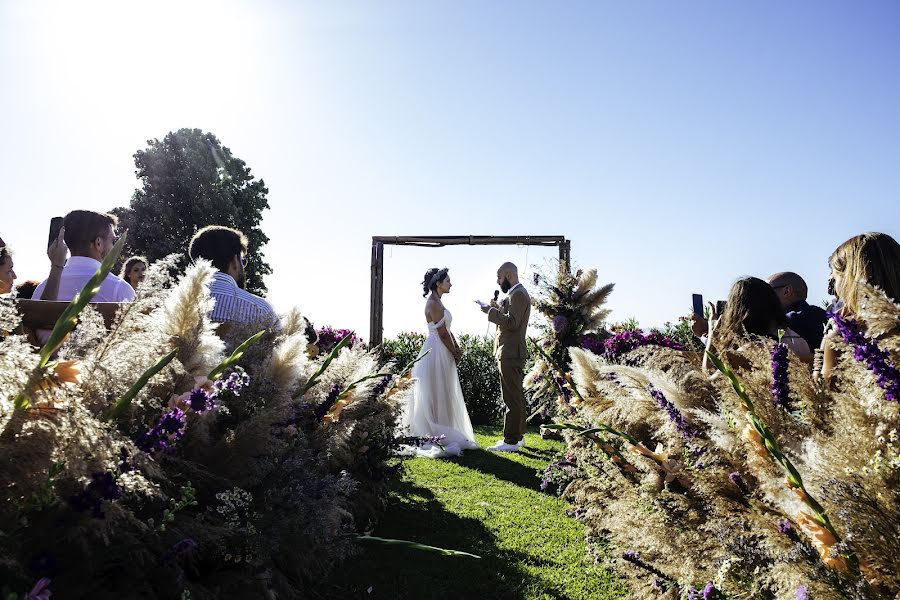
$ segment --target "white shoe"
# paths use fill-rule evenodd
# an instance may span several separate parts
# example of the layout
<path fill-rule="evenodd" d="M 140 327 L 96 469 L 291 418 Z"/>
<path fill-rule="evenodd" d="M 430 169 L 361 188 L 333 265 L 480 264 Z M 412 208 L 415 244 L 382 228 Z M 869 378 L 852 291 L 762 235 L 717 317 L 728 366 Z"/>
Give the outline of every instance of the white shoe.
<path fill-rule="evenodd" d="M 523 437 L 517 444 L 518 447 L 520 448 L 524 448 L 525 446 L 525 438 Z"/>
<path fill-rule="evenodd" d="M 487 448 L 488 451 L 503 452 L 515 452 L 520 450 L 520 446 L 517 444 L 508 444 L 501 440 L 494 445 Z"/>

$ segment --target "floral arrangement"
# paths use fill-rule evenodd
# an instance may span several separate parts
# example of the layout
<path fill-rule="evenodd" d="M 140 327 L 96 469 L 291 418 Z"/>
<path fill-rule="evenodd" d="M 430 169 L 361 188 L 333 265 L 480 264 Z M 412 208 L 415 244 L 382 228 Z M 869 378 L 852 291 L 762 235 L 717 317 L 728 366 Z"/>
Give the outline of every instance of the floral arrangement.
<path fill-rule="evenodd" d="M 221 339 L 207 316 L 211 301 L 207 288 L 214 271 L 207 262 L 196 263 L 176 282 L 169 276 L 176 256 L 151 265 L 133 303 L 122 306 L 109 330 L 88 301 L 121 249 L 121 239 L 98 273 L 66 311 L 45 347 L 37 353 L 21 334 L 0 338 L 0 559 L 0 596 L 46 598 L 55 590 L 74 598 L 99 596 L 196 598 L 249 597 L 306 598 L 311 584 L 337 562 L 354 553 L 357 534 L 369 526 L 381 506 L 400 405 L 411 383 L 411 374 L 378 367 L 377 358 L 345 336 L 326 354 L 314 360 L 307 357 L 303 317 L 295 310 L 283 316 L 280 331 L 236 327 Z M 16 332 L 20 320 L 14 300 L 0 298 L 0 331 Z"/>
<path fill-rule="evenodd" d="M 544 322 L 536 325 L 543 333 L 541 341 L 542 351 L 548 359 L 538 358 L 525 379 L 525 386 L 530 393 L 536 414 L 553 415 L 558 408 L 567 413 L 570 394 L 559 375 L 554 375 L 550 361 L 561 366 L 564 371 L 568 368 L 569 360 L 568 349 L 579 345 L 582 340 L 598 333 L 610 311 L 601 308 L 615 285 L 611 284 L 597 287 L 597 270 L 569 272 L 564 263 L 560 263 L 554 279 L 535 274 L 535 284 L 539 286 L 539 292 L 532 301 L 533 306 L 543 318 Z"/>
<path fill-rule="evenodd" d="M 838 359 L 830 386 L 814 379 L 807 366 L 776 342 L 743 339 L 737 344 L 718 344 L 721 354 L 708 356 L 715 369 L 705 373 L 698 356 L 673 345 L 630 343 L 642 336 L 628 335 L 611 344 L 619 353 L 571 347 L 568 368 L 537 346 L 549 368 L 547 374 L 569 392 L 568 408 L 551 427 L 563 433 L 568 445 L 565 461 L 555 460 L 541 476 L 549 489 L 558 488 L 587 526 L 588 543 L 601 538 L 614 549 L 612 561 L 628 575 L 634 598 L 895 598 L 900 591 L 900 557 L 895 548 L 900 535 L 900 408 L 893 395 L 898 377 L 893 373 L 900 357 L 900 309 L 879 291 L 862 285 L 867 299 L 855 323 L 836 315 Z M 563 474 L 573 481 L 552 485 Z"/>
<path fill-rule="evenodd" d="M 350 339 L 347 344 L 347 347 L 352 349 L 356 345 L 362 344 L 362 340 L 358 337 L 353 330 L 340 328 L 333 328 L 329 326 L 324 326 L 317 330 L 319 352 L 326 353 L 331 351 L 338 343 L 349 335 Z"/>

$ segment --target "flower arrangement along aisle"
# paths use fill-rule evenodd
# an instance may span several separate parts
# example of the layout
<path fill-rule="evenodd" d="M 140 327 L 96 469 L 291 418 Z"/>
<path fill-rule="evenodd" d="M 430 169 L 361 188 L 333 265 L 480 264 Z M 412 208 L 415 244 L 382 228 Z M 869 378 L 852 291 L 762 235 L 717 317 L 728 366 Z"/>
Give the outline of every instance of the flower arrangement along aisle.
<path fill-rule="evenodd" d="M 544 318 L 544 322 L 535 324 L 542 331 L 541 346 L 550 359 L 561 368 L 555 371 L 549 361 L 538 356 L 533 367 L 525 378 L 525 387 L 530 393 L 534 405 L 532 409 L 546 418 L 561 410 L 567 415 L 571 398 L 571 386 L 566 380 L 569 361 L 568 348 L 578 347 L 584 338 L 598 335 L 609 311 L 602 308 L 615 284 L 597 287 L 597 271 L 593 269 L 586 271 L 579 270 L 573 275 L 561 261 L 554 280 L 536 273 L 535 282 L 539 287 L 539 292 L 533 300 L 533 305 Z"/>
<path fill-rule="evenodd" d="M 305 598 L 309 583 L 355 551 L 354 539 L 379 510 L 398 411 L 411 377 L 378 372 L 375 356 L 360 348 L 346 349 L 349 337 L 316 361 L 307 358 L 303 319 L 296 310 L 283 317 L 279 332 L 231 331 L 223 342 L 206 316 L 211 301 L 207 288 L 214 269 L 206 262 L 197 263 L 176 284 L 168 276 L 174 257 L 151 266 L 133 304 L 122 306 L 109 330 L 84 295 L 61 320 L 46 347 L 36 353 L 19 334 L 0 340 L 0 569 L 3 598 L 50 590 L 55 598 L 155 597 L 160 598 Z M 20 321 L 13 300 L 0 299 L 0 330 L 15 331 Z"/>
<path fill-rule="evenodd" d="M 543 476 L 558 483 L 563 495 L 575 504 L 575 514 L 587 524 L 589 544 L 602 539 L 611 552 L 596 545 L 597 557 L 608 555 L 629 576 L 635 598 L 895 598 L 900 591 L 900 481 L 899 404 L 890 397 L 896 376 L 890 369 L 900 364 L 899 308 L 877 290 L 868 287 L 860 318 L 868 324 L 891 324 L 867 329 L 877 340 L 842 330 L 840 359 L 829 387 L 815 380 L 806 364 L 780 350 L 776 341 L 755 338 L 715 339 L 718 355 L 709 355 L 716 368 L 705 374 L 696 355 L 661 345 L 639 346 L 616 360 L 578 348 L 570 348 L 570 373 L 547 354 L 555 376 L 572 378 L 572 414 L 551 427 L 563 431 L 568 444 L 564 471 L 556 460 Z"/>

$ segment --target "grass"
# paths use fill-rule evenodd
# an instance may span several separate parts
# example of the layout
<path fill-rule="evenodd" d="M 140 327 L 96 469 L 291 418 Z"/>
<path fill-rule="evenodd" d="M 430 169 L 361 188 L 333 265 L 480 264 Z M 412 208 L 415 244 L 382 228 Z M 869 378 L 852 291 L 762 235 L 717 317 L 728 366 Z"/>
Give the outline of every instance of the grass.
<path fill-rule="evenodd" d="M 359 555 L 342 564 L 320 590 L 324 598 L 440 599 L 585 599 L 600 600 L 625 597 L 625 587 L 611 571 L 587 561 L 583 524 L 565 515 L 569 504 L 539 491 L 539 472 L 563 446 L 561 442 L 542 440 L 536 432 L 526 434 L 526 449 L 518 453 L 493 453 L 482 450 L 467 451 L 462 457 L 447 459 L 407 459 L 404 474 L 392 484 L 386 512 L 372 535 L 400 539 L 478 554 L 483 558 L 448 557 L 396 546 L 365 546 Z M 501 437 L 500 429 L 492 427 L 476 428 L 476 438 L 483 449 Z"/>

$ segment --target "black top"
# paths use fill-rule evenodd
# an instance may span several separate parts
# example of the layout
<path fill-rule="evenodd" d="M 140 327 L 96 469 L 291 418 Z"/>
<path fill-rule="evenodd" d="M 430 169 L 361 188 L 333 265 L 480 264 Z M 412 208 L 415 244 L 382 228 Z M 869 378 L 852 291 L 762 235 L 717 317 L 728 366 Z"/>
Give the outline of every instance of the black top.
<path fill-rule="evenodd" d="M 820 347 L 824 334 L 824 328 L 827 321 L 827 316 L 825 310 L 817 306 L 811 306 L 803 299 L 792 304 L 786 308 L 786 317 L 789 327 L 796 332 L 809 344 L 810 351 Z"/>

